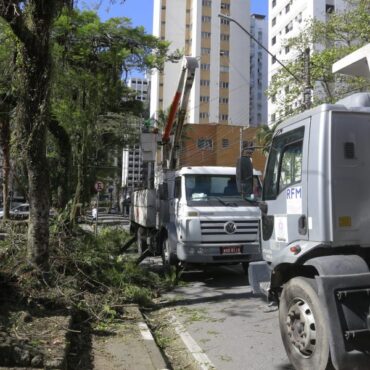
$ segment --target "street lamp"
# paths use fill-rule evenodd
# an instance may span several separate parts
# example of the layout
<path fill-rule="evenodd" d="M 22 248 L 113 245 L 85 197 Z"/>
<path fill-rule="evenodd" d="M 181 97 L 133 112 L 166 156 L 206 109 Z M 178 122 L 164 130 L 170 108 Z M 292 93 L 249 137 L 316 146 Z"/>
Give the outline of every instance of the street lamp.
<path fill-rule="evenodd" d="M 305 104 L 307 109 L 309 109 L 311 105 L 311 95 L 312 87 L 310 81 L 309 67 L 304 69 L 307 69 L 306 75 L 307 77 L 305 81 L 304 81 L 299 78 L 292 72 L 274 55 L 261 43 L 244 27 L 237 21 L 233 18 L 229 16 L 222 14 L 218 14 L 219 17 L 227 20 L 236 24 L 240 28 L 254 41 L 276 61 L 285 70 L 300 84 L 304 83 L 305 88 L 304 89 L 304 98 Z M 309 63 L 309 49 L 305 49 L 305 54 L 307 63 L 307 67 Z"/>

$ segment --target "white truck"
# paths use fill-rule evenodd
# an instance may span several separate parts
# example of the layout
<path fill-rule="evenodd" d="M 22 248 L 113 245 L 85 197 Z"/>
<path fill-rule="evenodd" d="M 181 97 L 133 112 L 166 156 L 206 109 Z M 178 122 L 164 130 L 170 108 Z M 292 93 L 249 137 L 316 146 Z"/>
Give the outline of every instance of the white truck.
<path fill-rule="evenodd" d="M 165 266 L 181 263 L 201 264 L 242 263 L 245 268 L 250 261 L 261 259 L 259 243 L 260 233 L 260 211 L 256 200 L 261 189 L 258 173 L 254 175 L 255 194 L 249 199 L 243 199 L 238 192 L 236 184 L 236 167 L 189 166 L 177 169 L 177 151 L 185 118 L 187 102 L 198 63 L 195 58 L 185 57 L 179 84 L 160 145 L 158 145 L 159 135 L 155 132 L 142 132 L 141 143 L 144 160 L 150 163 L 148 172 L 152 174 L 145 189 L 134 192 L 132 196 L 131 219 L 131 231 L 136 234 L 138 248 L 144 258 L 147 254 L 161 255 Z M 172 128 L 179 104 L 180 109 L 176 123 Z"/>
<path fill-rule="evenodd" d="M 249 278 L 254 291 L 266 293 L 279 304 L 279 318 L 281 335 L 288 357 L 296 370 L 321 370 L 334 368 L 338 370 L 370 369 L 370 144 L 370 93 L 357 93 L 333 104 L 325 104 L 300 114 L 283 122 L 276 128 L 265 170 L 262 201 L 260 205 L 262 213 L 262 244 L 263 262 L 250 263 Z M 334 65 L 337 71 L 370 77 L 370 44 Z M 241 182 L 250 193 L 252 186 L 250 180 L 252 175 L 248 158 L 240 162 L 245 168 Z"/>
<path fill-rule="evenodd" d="M 131 224 L 137 235 L 137 242 L 140 253 L 149 248 L 152 254 L 161 254 L 165 266 L 174 265 L 178 262 L 198 264 L 242 263 L 245 268 L 251 260 L 260 260 L 259 231 L 259 224 L 260 212 L 254 200 L 243 200 L 237 190 L 235 168 L 229 167 L 218 167 L 203 166 L 199 167 L 185 167 L 175 171 L 167 172 L 165 181 L 159 181 L 157 188 L 134 192 Z M 260 189 L 258 173 L 255 173 L 255 186 L 256 196 Z"/>

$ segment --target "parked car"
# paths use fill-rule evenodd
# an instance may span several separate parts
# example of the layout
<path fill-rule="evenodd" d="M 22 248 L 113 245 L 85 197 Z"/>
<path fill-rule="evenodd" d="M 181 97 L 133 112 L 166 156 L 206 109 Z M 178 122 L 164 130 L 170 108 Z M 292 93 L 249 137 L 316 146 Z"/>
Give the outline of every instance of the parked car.
<path fill-rule="evenodd" d="M 13 219 L 22 219 L 20 220 L 28 219 L 29 217 L 29 205 L 28 203 L 24 203 L 20 205 L 11 209 L 10 212 L 10 218 Z"/>
<path fill-rule="evenodd" d="M 24 220 L 29 218 L 30 211 L 30 207 L 28 203 L 24 203 L 15 207 L 10 210 L 10 218 L 13 219 L 20 220 Z M 57 212 L 55 209 L 51 208 L 49 213 L 49 217 L 55 217 L 57 216 Z M 4 218 L 3 217 L 4 212 L 2 208 L 1 207 L 0 214 L 0 219 Z"/>

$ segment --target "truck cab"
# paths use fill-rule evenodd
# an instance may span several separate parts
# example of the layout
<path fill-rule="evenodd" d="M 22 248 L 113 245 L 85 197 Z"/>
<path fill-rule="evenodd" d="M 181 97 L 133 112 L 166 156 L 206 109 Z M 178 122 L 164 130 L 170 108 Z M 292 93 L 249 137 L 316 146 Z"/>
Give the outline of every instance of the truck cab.
<path fill-rule="evenodd" d="M 259 232 L 259 224 L 260 212 L 256 202 L 261 195 L 261 187 L 259 174 L 256 170 L 253 177 L 254 185 L 254 194 L 248 199 L 243 199 L 238 191 L 236 183 L 236 167 L 227 167 L 197 166 L 182 168 L 176 172 L 171 185 L 169 180 L 170 218 L 163 226 L 166 230 L 169 237 L 171 260 L 176 257 L 180 261 L 188 263 L 205 264 L 230 263 L 242 263 L 246 265 L 251 261 L 260 259 Z"/>

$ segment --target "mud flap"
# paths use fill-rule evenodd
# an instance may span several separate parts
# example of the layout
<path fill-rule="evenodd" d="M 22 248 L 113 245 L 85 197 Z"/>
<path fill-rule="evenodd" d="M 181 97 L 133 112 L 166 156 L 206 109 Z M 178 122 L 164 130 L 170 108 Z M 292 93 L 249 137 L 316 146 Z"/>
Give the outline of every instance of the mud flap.
<path fill-rule="evenodd" d="M 370 273 L 355 274 L 320 276 L 316 277 L 319 298 L 322 303 L 329 329 L 329 341 L 332 361 L 336 370 L 362 370 L 369 369 L 370 359 Z"/>
<path fill-rule="evenodd" d="M 267 262 L 263 261 L 256 262 L 250 262 L 248 272 L 248 277 L 249 283 L 252 289 L 253 294 L 261 294 L 268 297 L 270 288 L 271 274 L 271 269 Z"/>

